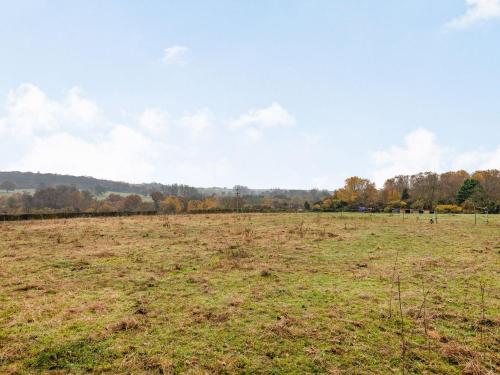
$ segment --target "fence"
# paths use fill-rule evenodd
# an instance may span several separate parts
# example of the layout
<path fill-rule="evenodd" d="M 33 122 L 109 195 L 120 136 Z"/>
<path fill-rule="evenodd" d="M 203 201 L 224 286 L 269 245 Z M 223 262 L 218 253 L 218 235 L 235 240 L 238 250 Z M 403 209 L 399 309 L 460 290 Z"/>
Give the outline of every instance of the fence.
<path fill-rule="evenodd" d="M 12 214 L 0 214 L 0 222 L 5 221 L 16 221 L 39 220 L 59 219 L 82 218 L 112 217 L 131 216 L 150 216 L 164 214 L 166 213 L 154 211 L 117 211 L 115 212 L 62 212 L 40 213 Z M 296 210 L 278 209 L 250 209 L 240 208 L 238 212 L 251 213 L 289 212 L 296 212 Z M 213 209 L 209 210 L 193 210 L 186 213 L 190 214 L 211 214 L 232 213 L 237 212 L 233 209 Z"/>
<path fill-rule="evenodd" d="M 13 221 L 36 220 L 56 219 L 75 218 L 109 217 L 127 216 L 140 215 L 155 215 L 158 213 L 155 211 L 146 211 L 130 212 L 124 211 L 126 212 L 67 212 L 45 213 L 14 214 L 0 214 L 0 221 Z"/>

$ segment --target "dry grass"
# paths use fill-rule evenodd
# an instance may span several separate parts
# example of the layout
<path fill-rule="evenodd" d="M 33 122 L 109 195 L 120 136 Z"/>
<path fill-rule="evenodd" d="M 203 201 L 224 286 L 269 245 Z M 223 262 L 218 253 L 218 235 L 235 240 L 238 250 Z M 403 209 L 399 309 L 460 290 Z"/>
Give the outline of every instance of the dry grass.
<path fill-rule="evenodd" d="M 473 224 L 473 216 L 441 216 L 438 225 L 432 225 L 424 218 L 409 217 L 403 222 L 399 217 L 387 215 L 301 214 L 208 215 L 87 219 L 0 223 L 0 373 L 70 372 L 149 373 L 396 373 L 401 371 L 401 314 L 404 320 L 404 367 L 406 373 L 494 373 L 499 371 L 500 287 L 500 217 L 490 216 L 490 223 Z M 399 275 L 401 296 L 394 283 Z M 484 285 L 484 305 L 480 285 Z"/>

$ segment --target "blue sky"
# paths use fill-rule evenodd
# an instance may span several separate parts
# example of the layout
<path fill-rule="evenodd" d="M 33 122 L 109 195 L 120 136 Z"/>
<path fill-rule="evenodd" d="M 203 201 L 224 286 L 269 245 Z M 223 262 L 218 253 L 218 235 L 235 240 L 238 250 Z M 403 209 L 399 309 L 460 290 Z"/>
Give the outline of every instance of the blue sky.
<path fill-rule="evenodd" d="M 347 176 L 358 175 L 375 180 L 379 185 L 390 175 L 432 170 L 500 168 L 500 0 L 274 1 L 21 1 L 0 3 L 0 170 L 24 170 L 78 174 L 136 182 L 149 181 L 186 183 L 198 186 L 230 186 L 241 183 L 252 187 L 337 188 Z"/>

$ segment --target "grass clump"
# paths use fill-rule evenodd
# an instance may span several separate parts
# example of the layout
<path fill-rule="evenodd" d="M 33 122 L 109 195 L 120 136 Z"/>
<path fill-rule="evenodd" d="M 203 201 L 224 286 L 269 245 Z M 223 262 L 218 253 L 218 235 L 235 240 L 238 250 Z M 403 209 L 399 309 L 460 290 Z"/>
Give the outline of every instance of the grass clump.
<path fill-rule="evenodd" d="M 64 370 L 74 372 L 95 370 L 104 368 L 111 363 L 112 354 L 107 347 L 106 343 L 102 342 L 97 342 L 87 339 L 79 339 L 74 341 L 54 345 L 44 349 L 35 354 L 33 358 L 27 361 L 30 368 L 34 370 Z"/>

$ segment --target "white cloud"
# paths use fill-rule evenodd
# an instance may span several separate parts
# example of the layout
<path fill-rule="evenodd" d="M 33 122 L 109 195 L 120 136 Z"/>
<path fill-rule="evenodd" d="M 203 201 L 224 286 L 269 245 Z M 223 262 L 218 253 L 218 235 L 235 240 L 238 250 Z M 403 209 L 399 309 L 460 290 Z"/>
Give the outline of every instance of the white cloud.
<path fill-rule="evenodd" d="M 382 186 L 386 179 L 402 174 L 407 175 L 428 171 L 441 172 L 448 170 L 458 170 L 462 169 L 472 172 L 477 170 L 492 169 L 500 169 L 500 144 L 494 151 L 473 151 L 457 152 L 446 146 L 438 143 L 434 133 L 426 129 L 420 128 L 406 135 L 402 146 L 393 146 L 386 150 L 374 152 L 372 155 L 372 160 L 376 167 L 372 175 L 373 180 L 377 183 L 378 186 Z"/>
<path fill-rule="evenodd" d="M 198 136 L 212 126 L 213 122 L 213 115 L 211 111 L 205 108 L 200 110 L 195 113 L 186 115 L 180 118 L 180 125 L 185 128 L 189 129 L 192 135 Z"/>
<path fill-rule="evenodd" d="M 237 119 L 231 121 L 229 125 L 235 128 L 256 127 L 260 128 L 283 127 L 287 127 L 295 125 L 296 122 L 294 117 L 290 114 L 278 103 L 274 102 L 270 107 L 255 110 L 251 110 L 246 114 L 242 115 Z"/>
<path fill-rule="evenodd" d="M 2 162 L 9 169 L 91 175 L 111 178 L 136 180 L 147 175 L 152 169 L 150 156 L 153 142 L 138 131 L 123 125 L 114 125 L 103 116 L 98 106 L 93 100 L 86 98 L 80 88 L 74 87 L 67 91 L 61 100 L 52 99 L 38 87 L 32 84 L 23 84 L 8 93 L 5 108 L 5 115 L 0 120 L 0 127 L 4 130 L 0 142 L 0 148 L 14 150 Z"/>
<path fill-rule="evenodd" d="M 290 143 L 279 145 L 271 141 L 256 148 L 251 142 L 234 154 L 234 143 L 239 140 L 240 132 L 228 132 L 226 127 L 215 127 L 215 115 L 207 108 L 177 117 L 160 108 L 149 107 L 139 114 L 124 115 L 117 121 L 110 120 L 93 100 L 86 97 L 78 87 L 70 89 L 60 99 L 54 99 L 33 84 L 24 84 L 8 93 L 4 110 L 0 117 L 0 170 L 19 170 L 92 175 L 96 177 L 116 179 L 134 182 L 152 181 L 189 183 L 195 185 L 231 185 L 242 181 L 237 178 L 254 179 L 254 185 L 276 185 L 286 180 L 291 188 L 309 181 L 316 187 L 339 186 L 344 173 L 325 173 L 324 162 L 320 158 L 325 155 L 321 135 L 299 131 L 294 133 L 297 146 L 290 148 Z M 385 179 L 398 174 L 410 174 L 430 170 L 439 172 L 452 169 L 466 169 L 471 172 L 477 169 L 500 168 L 500 144 L 493 150 L 485 150 L 457 152 L 439 143 L 431 130 L 418 129 L 405 136 L 402 143 L 371 154 L 375 167 L 373 177 L 379 186 Z M 230 128 L 240 130 L 251 139 L 259 139 L 265 131 L 271 128 L 280 129 L 293 126 L 296 119 L 276 102 L 266 108 L 249 111 L 228 124 Z M 262 170 L 253 165 L 267 165 Z M 295 151 L 287 153 L 286 147 Z"/>
<path fill-rule="evenodd" d="M 467 152 L 457 155 L 452 163 L 454 169 L 465 169 L 470 171 L 475 170 L 500 169 L 500 145 L 496 150 L 490 151 L 475 151 Z"/>
<path fill-rule="evenodd" d="M 91 141 L 66 133 L 56 133 L 48 136 L 34 137 L 29 151 L 16 165 L 20 170 L 50 172 L 56 172 L 65 174 L 97 176 L 103 178 L 131 181 L 141 181 L 149 179 L 154 168 L 153 162 L 154 142 L 140 133 L 128 127 L 117 124 L 105 138 Z"/>
<path fill-rule="evenodd" d="M 262 135 L 262 130 L 259 128 L 251 127 L 247 127 L 249 128 L 245 129 L 245 133 L 248 138 L 253 141 L 257 141 L 257 140 L 261 139 Z"/>
<path fill-rule="evenodd" d="M 22 84 L 17 88 L 9 92 L 5 106 L 6 116 L 0 119 L 0 127 L 14 136 L 24 136 L 42 132 L 51 132 L 59 129 L 64 126 L 69 127 L 89 127 L 99 120 L 100 116 L 100 112 L 95 102 L 84 97 L 81 89 L 75 87 L 69 90 L 63 100 L 57 101 L 48 98 L 44 92 L 34 85 L 30 84 Z"/>
<path fill-rule="evenodd" d="M 435 134 L 426 129 L 420 128 L 410 133 L 404 137 L 404 142 L 403 146 L 393 146 L 386 150 L 374 152 L 372 157 L 377 167 L 372 176 L 377 185 L 381 186 L 387 178 L 400 174 L 413 174 L 424 171 L 437 171 L 441 169 L 444 161 L 445 149 L 437 144 Z"/>
<path fill-rule="evenodd" d="M 245 133 L 250 139 L 255 140 L 260 139 L 264 129 L 268 128 L 283 127 L 290 127 L 296 124 L 295 118 L 289 113 L 278 103 L 273 102 L 270 107 L 259 109 L 253 109 L 228 123 L 229 127 L 235 129 L 244 129 Z"/>
<path fill-rule="evenodd" d="M 10 91 L 7 97 L 6 106 L 6 116 L 2 119 L 3 127 L 6 129 L 21 135 L 26 135 L 38 130 L 47 131 L 54 130 L 58 125 L 57 113 L 60 107 L 58 103 L 52 101 L 39 89 L 35 85 L 24 84 L 13 90 Z"/>
<path fill-rule="evenodd" d="M 208 186 L 222 186 L 221 181 L 228 180 L 228 176 L 234 176 L 236 172 L 231 162 L 225 158 L 217 158 L 213 160 L 208 160 L 204 154 L 204 158 L 199 158 L 197 162 L 193 159 L 178 160 L 170 167 L 173 173 L 180 182 L 196 186 L 200 186 L 200 181 L 202 181 L 201 185 Z"/>
<path fill-rule="evenodd" d="M 164 54 L 162 60 L 163 63 L 168 64 L 179 64 L 181 65 L 185 63 L 185 59 L 186 55 L 189 51 L 189 48 L 185 46 L 174 45 L 174 46 L 165 49 Z"/>
<path fill-rule="evenodd" d="M 124 115 L 125 124 L 119 124 L 106 118 L 95 102 L 85 97 L 78 87 L 72 88 L 59 100 L 51 98 L 39 88 L 31 84 L 24 84 L 9 92 L 5 105 L 4 115 L 0 114 L 0 150 L 4 151 L 0 160 L 0 170 L 19 170 L 91 175 L 96 177 L 116 179 L 137 182 L 159 179 L 166 182 L 185 176 L 183 169 L 198 170 L 211 165 L 198 154 L 185 152 L 188 148 L 198 149 L 197 141 L 191 135 L 199 135 L 212 125 L 213 115 L 207 108 L 173 120 L 169 113 L 159 108 L 148 107 L 138 115 Z M 199 172 L 190 179 L 199 177 Z M 164 138 L 167 133 L 170 139 Z M 203 138 L 205 144 L 208 138 Z"/>
<path fill-rule="evenodd" d="M 168 129 L 170 120 L 170 116 L 167 112 L 162 110 L 158 108 L 146 108 L 140 115 L 138 120 L 140 127 L 146 131 L 155 135 L 160 135 L 165 133 Z"/>
<path fill-rule="evenodd" d="M 84 124 L 90 124 L 100 119 L 100 111 L 96 103 L 93 101 L 84 97 L 83 91 L 78 87 L 74 87 L 68 91 L 68 92 L 62 107 L 67 121 L 71 121 L 80 122 Z"/>
<path fill-rule="evenodd" d="M 450 29 L 465 29 L 475 24 L 495 19 L 500 19 L 500 0 L 466 0 L 468 7 L 465 14 L 454 19 L 447 23 L 446 27 Z"/>
<path fill-rule="evenodd" d="M 312 184 L 313 188 L 322 189 L 328 189 L 330 185 L 330 180 L 328 176 L 317 176 L 312 179 Z"/>

